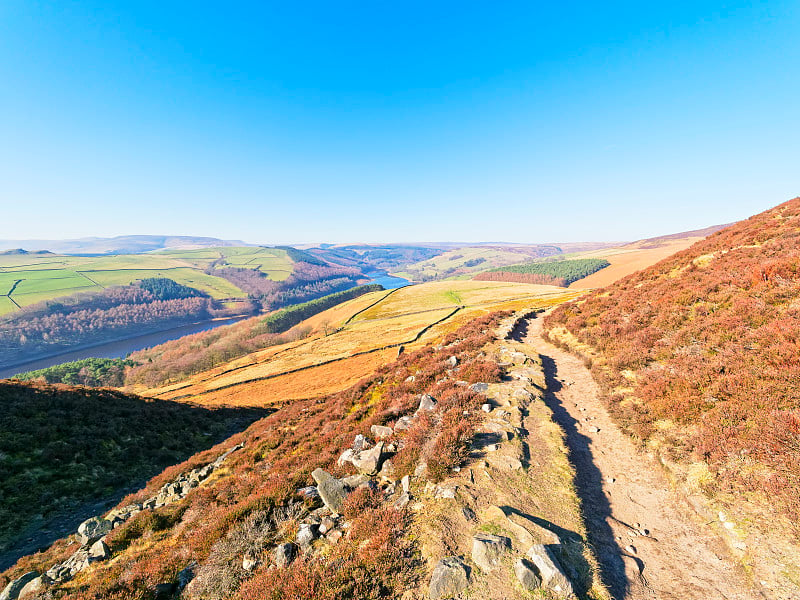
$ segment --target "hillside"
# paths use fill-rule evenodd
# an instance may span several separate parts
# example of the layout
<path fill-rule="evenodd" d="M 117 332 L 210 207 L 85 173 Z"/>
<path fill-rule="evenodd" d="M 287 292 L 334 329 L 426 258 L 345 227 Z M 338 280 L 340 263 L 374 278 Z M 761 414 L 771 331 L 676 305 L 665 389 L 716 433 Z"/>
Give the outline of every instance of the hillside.
<path fill-rule="evenodd" d="M 170 402 L 149 400 L 115 391 L 0 381 L 0 515 L 0 564 L 9 565 L 9 549 L 19 548 L 24 538 L 43 526 L 62 534 L 78 524 L 86 510 L 99 501 L 119 501 L 120 491 L 136 486 L 162 469 L 214 444 L 263 415 L 264 411 L 214 410 Z"/>
<path fill-rule="evenodd" d="M 800 364 L 798 360 L 800 315 L 800 197 L 731 226 L 654 265 L 554 311 L 545 323 L 551 339 L 584 354 L 607 393 L 608 406 L 619 422 L 686 476 L 687 485 L 739 513 L 748 503 L 769 516 L 767 521 L 742 516 L 774 533 L 796 529 L 800 512 L 800 387 Z"/>
<path fill-rule="evenodd" d="M 509 382 L 502 382 L 500 363 L 511 355 L 497 340 L 511 330 L 505 313 L 480 316 L 436 339 L 437 345 L 406 352 L 341 393 L 295 401 L 217 446 L 165 471 L 106 515 L 116 523 L 98 517 L 80 528 L 84 547 L 67 538 L 43 552 L 24 558 L 3 574 L 6 581 L 29 583 L 56 599 L 155 598 L 307 599 L 445 597 L 448 589 L 465 589 L 491 600 L 529 597 L 541 565 L 544 587 L 554 592 L 574 589 L 580 598 L 607 599 L 580 515 L 561 436 L 542 402 L 526 408 L 528 399 L 541 396 L 544 378 L 541 363 L 516 351 Z M 480 407 L 490 401 L 499 407 L 491 415 Z M 440 573 L 451 568 L 456 580 Z"/>
<path fill-rule="evenodd" d="M 245 246 L 245 242 L 216 239 L 208 237 L 185 236 L 128 235 L 109 238 L 95 237 L 67 240 L 0 240 L 0 250 L 7 249 L 21 248 L 38 251 L 48 250 L 55 253 L 95 255 L 104 254 L 134 254 L 166 249 L 189 249 L 228 246 Z"/>

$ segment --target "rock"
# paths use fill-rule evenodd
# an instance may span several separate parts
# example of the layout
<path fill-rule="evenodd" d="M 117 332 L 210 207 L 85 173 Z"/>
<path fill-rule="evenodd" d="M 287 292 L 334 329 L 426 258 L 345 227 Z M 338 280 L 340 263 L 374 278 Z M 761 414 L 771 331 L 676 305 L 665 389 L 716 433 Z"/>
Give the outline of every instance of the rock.
<path fill-rule="evenodd" d="M 15 600 L 19 597 L 20 593 L 26 585 L 39 577 L 39 574 L 35 571 L 30 571 L 6 585 L 6 586 L 0 594 L 0 600 Z"/>
<path fill-rule="evenodd" d="M 53 582 L 45 575 L 41 575 L 29 581 L 20 591 L 18 596 L 19 600 L 24 600 L 27 598 L 39 597 L 46 585 Z"/>
<path fill-rule="evenodd" d="M 312 502 L 320 499 L 320 495 L 318 489 L 314 486 L 307 486 L 297 490 L 296 494 L 305 500 L 312 501 Z"/>
<path fill-rule="evenodd" d="M 113 529 L 113 523 L 101 517 L 92 517 L 79 525 L 78 530 L 78 536 L 81 544 L 86 545 L 90 544 L 104 536 Z"/>
<path fill-rule="evenodd" d="M 371 447 L 372 444 L 366 439 L 364 435 L 359 434 L 355 436 L 352 448 L 356 454 Z"/>
<path fill-rule="evenodd" d="M 514 571 L 518 580 L 524 589 L 531 591 L 541 587 L 542 581 L 532 564 L 524 559 L 518 559 L 514 565 Z"/>
<path fill-rule="evenodd" d="M 412 417 L 408 416 L 401 416 L 397 421 L 394 427 L 394 432 L 403 431 L 408 429 L 412 426 L 413 422 Z"/>
<path fill-rule="evenodd" d="M 355 489 L 360 485 L 369 481 L 370 480 L 368 476 L 359 473 L 359 474 L 350 475 L 345 477 L 340 480 L 345 486 L 351 489 Z"/>
<path fill-rule="evenodd" d="M 362 473 L 368 475 L 374 475 L 378 473 L 383 450 L 384 443 L 380 442 L 373 447 L 357 454 L 350 462 Z"/>
<path fill-rule="evenodd" d="M 339 513 L 347 495 L 347 491 L 343 483 L 322 469 L 317 469 L 311 474 L 317 485 L 317 489 L 323 502 L 329 509 L 335 513 Z"/>
<path fill-rule="evenodd" d="M 451 556 L 439 560 L 432 574 L 429 587 L 429 599 L 436 600 L 450 598 L 459 594 L 467 588 L 469 584 L 469 574 L 468 569 L 459 557 Z"/>
<path fill-rule="evenodd" d="M 482 393 L 484 393 L 488 391 L 488 387 L 489 387 L 488 383 L 475 383 L 471 385 L 470 384 L 469 389 L 475 392 Z"/>
<path fill-rule="evenodd" d="M 194 579 L 196 569 L 199 565 L 196 561 L 192 561 L 190 564 L 177 573 L 177 586 L 179 592 L 188 586 L 187 585 Z"/>
<path fill-rule="evenodd" d="M 556 592 L 565 595 L 571 595 L 574 593 L 571 583 L 562 570 L 557 561 L 548 547 L 544 545 L 534 545 L 528 551 L 527 556 L 533 564 L 541 578 L 543 586 Z"/>
<path fill-rule="evenodd" d="M 335 544 L 341 539 L 343 535 L 343 531 L 339 529 L 333 529 L 326 535 L 326 539 L 330 544 Z"/>
<path fill-rule="evenodd" d="M 387 438 L 393 435 L 394 431 L 391 427 L 376 425 L 372 425 L 370 431 L 373 436 L 378 440 L 382 439 Z"/>
<path fill-rule="evenodd" d="M 589 428 L 588 426 L 588 431 L 592 433 L 599 433 L 600 431 L 600 429 L 595 426 L 590 426 Z"/>
<path fill-rule="evenodd" d="M 510 539 L 506 537 L 482 533 L 478 533 L 473 537 L 472 552 L 472 558 L 476 565 L 485 572 L 489 572 L 500 564 L 503 556 L 510 548 Z"/>
<path fill-rule="evenodd" d="M 409 475 L 405 475 L 401 480 L 401 485 L 403 489 L 404 492 L 408 493 L 410 490 L 410 477 Z"/>
<path fill-rule="evenodd" d="M 407 505 L 411 499 L 408 492 L 403 492 L 398 498 L 395 502 L 393 506 L 398 509 L 403 507 Z"/>
<path fill-rule="evenodd" d="M 337 460 L 337 466 L 343 467 L 347 463 L 352 461 L 355 456 L 355 452 L 352 448 L 348 448 L 343 452 Z"/>
<path fill-rule="evenodd" d="M 427 411 L 432 411 L 437 407 L 437 402 L 431 395 L 425 394 L 420 397 L 420 401 L 418 411 L 426 410 Z"/>
<path fill-rule="evenodd" d="M 633 545 L 629 545 L 625 547 L 625 551 L 629 553 L 634 555 L 637 553 L 637 549 Z"/>
<path fill-rule="evenodd" d="M 324 535 L 336 527 L 336 523 L 333 519 L 329 517 L 324 517 L 319 526 L 319 533 Z"/>
<path fill-rule="evenodd" d="M 104 560 L 110 557 L 111 553 L 108 547 L 103 539 L 99 539 L 89 548 L 89 561 L 95 561 Z"/>
<path fill-rule="evenodd" d="M 416 477 L 419 477 L 424 476 L 427 470 L 427 463 L 423 461 L 420 461 L 415 468 L 413 475 Z"/>
<path fill-rule="evenodd" d="M 292 543 L 284 543 L 276 547 L 274 552 L 275 558 L 275 563 L 278 568 L 284 568 L 290 564 L 295 558 L 297 551 L 297 547 Z"/>
<path fill-rule="evenodd" d="M 481 406 L 481 410 L 486 413 L 490 413 L 492 410 L 492 405 L 488 403 L 485 403 Z"/>
<path fill-rule="evenodd" d="M 455 356 L 450 356 L 446 361 L 447 364 L 452 368 L 456 367 L 458 364 L 458 358 Z"/>
<path fill-rule="evenodd" d="M 296 541 L 301 547 L 305 547 L 311 544 L 319 535 L 319 527 L 315 524 L 300 524 L 298 532 L 296 536 Z"/>
<path fill-rule="evenodd" d="M 396 481 L 395 471 L 391 460 L 385 460 L 378 474 L 378 476 L 388 481 L 392 482 Z"/>
<path fill-rule="evenodd" d="M 469 507 L 468 506 L 464 506 L 463 508 L 462 506 L 462 514 L 467 521 L 475 521 L 476 519 L 476 515 L 474 511 Z"/>
<path fill-rule="evenodd" d="M 415 377 L 413 374 L 405 379 L 405 382 L 410 383 L 414 382 L 416 378 Z"/>
<path fill-rule="evenodd" d="M 256 559 L 249 556 L 244 556 L 242 562 L 242 568 L 246 571 L 251 571 L 255 569 L 258 564 L 258 562 Z"/>

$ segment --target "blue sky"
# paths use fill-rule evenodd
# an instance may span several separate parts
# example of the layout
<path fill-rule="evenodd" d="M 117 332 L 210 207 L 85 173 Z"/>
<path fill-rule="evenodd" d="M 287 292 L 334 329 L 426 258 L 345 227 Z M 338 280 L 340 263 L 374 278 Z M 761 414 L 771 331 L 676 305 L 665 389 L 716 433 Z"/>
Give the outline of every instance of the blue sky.
<path fill-rule="evenodd" d="M 45 2 L 6 0 L 0 4 L 0 238 L 64 238 L 129 234 L 204 235 L 266 243 L 369 241 L 494 241 L 533 242 L 636 239 L 738 220 L 800 194 L 800 8 L 799 2 L 487 2 L 146 2 Z"/>

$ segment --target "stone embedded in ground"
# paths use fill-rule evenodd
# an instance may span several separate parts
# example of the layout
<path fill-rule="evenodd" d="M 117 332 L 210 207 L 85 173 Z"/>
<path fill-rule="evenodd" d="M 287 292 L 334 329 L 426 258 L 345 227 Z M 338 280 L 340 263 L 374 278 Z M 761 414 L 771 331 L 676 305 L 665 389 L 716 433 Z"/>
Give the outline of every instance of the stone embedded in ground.
<path fill-rule="evenodd" d="M 343 483 L 322 469 L 317 469 L 312 472 L 312 476 L 317 484 L 317 489 L 323 502 L 329 509 L 335 513 L 339 513 L 346 498 L 348 493 Z"/>
<path fill-rule="evenodd" d="M 394 432 L 392 428 L 390 427 L 378 425 L 372 425 L 370 431 L 373 436 L 377 439 L 383 439 L 392 436 Z"/>
<path fill-rule="evenodd" d="M 486 383 L 475 383 L 469 386 L 469 388 L 473 391 L 480 393 L 484 393 L 489 390 L 488 389 L 489 385 Z"/>
<path fill-rule="evenodd" d="M 33 580 L 39 577 L 38 573 L 34 571 L 26 573 L 20 577 L 8 583 L 0 594 L 0 600 L 16 600 L 24 587 Z"/>
<path fill-rule="evenodd" d="M 370 441 L 366 439 L 364 435 L 360 434 L 357 434 L 354 439 L 353 443 L 352 448 L 355 453 L 358 453 L 369 448 L 371 445 Z"/>
<path fill-rule="evenodd" d="M 484 533 L 480 533 L 473 536 L 472 553 L 472 560 L 483 572 L 488 572 L 500 565 L 503 555 L 510 550 L 510 539 L 503 536 L 498 536 Z"/>
<path fill-rule="evenodd" d="M 300 525 L 296 537 L 296 542 L 302 547 L 310 545 L 319 535 L 319 528 L 317 524 L 309 524 L 305 523 Z"/>
<path fill-rule="evenodd" d="M 385 460 L 378 474 L 382 478 L 388 481 L 395 482 L 396 478 L 395 471 L 391 460 Z"/>
<path fill-rule="evenodd" d="M 275 563 L 278 568 L 284 568 L 290 564 L 294 559 L 296 555 L 296 546 L 292 543 L 284 543 L 276 547 L 274 552 L 275 556 Z"/>
<path fill-rule="evenodd" d="M 315 486 L 306 486 L 306 487 L 298 489 L 296 493 L 305 500 L 312 501 L 318 500 L 320 497 L 318 490 Z"/>
<path fill-rule="evenodd" d="M 412 426 L 413 422 L 413 418 L 409 416 L 401 416 L 397 421 L 394 427 L 395 432 L 406 430 Z"/>
<path fill-rule="evenodd" d="M 251 571 L 255 569 L 258 563 L 257 560 L 249 556 L 245 556 L 242 561 L 242 568 L 246 571 Z"/>
<path fill-rule="evenodd" d="M 446 361 L 447 364 L 452 368 L 456 367 L 458 364 L 458 358 L 455 356 L 450 356 Z"/>
<path fill-rule="evenodd" d="M 373 447 L 357 454 L 350 462 L 362 473 L 366 475 L 374 475 L 378 473 L 380 466 L 384 443 L 380 442 Z"/>
<path fill-rule="evenodd" d="M 342 478 L 340 481 L 347 487 L 353 489 L 357 488 L 358 486 L 369 481 L 369 477 L 363 474 L 359 473 L 359 474 L 350 475 Z"/>
<path fill-rule="evenodd" d="M 569 595 L 573 594 L 573 589 L 571 583 L 562 570 L 555 557 L 547 546 L 543 545 L 534 545 L 528 551 L 527 556 L 536 568 L 541 577 L 543 586 L 554 591 L 565 595 Z"/>
<path fill-rule="evenodd" d="M 401 508 L 406 506 L 409 502 L 411 498 L 408 492 L 403 492 L 394 503 L 394 508 Z"/>
<path fill-rule="evenodd" d="M 437 405 L 437 401 L 431 396 L 427 394 L 423 394 L 420 398 L 420 402 L 419 404 L 418 411 L 424 410 L 429 411 L 433 411 Z"/>
<path fill-rule="evenodd" d="M 526 560 L 521 558 L 514 563 L 514 571 L 518 580 L 525 590 L 531 591 L 541 587 L 542 581 L 534 566 Z"/>
<path fill-rule="evenodd" d="M 101 517 L 92 517 L 79 525 L 78 530 L 78 536 L 81 544 L 86 545 L 90 544 L 104 536 L 113 529 L 113 523 Z"/>
<path fill-rule="evenodd" d="M 89 548 L 89 557 L 90 561 L 104 560 L 110 557 L 111 553 L 108 547 L 103 539 L 99 539 Z"/>
<path fill-rule="evenodd" d="M 488 403 L 484 403 L 481 407 L 481 409 L 483 412 L 490 413 L 492 410 L 492 405 Z"/>
<path fill-rule="evenodd" d="M 406 475 L 402 477 L 401 482 L 402 487 L 404 492 L 409 492 L 410 490 L 410 475 Z"/>
<path fill-rule="evenodd" d="M 441 559 L 437 564 L 432 574 L 429 587 L 429 596 L 431 600 L 439 600 L 456 596 L 466 589 L 469 584 L 469 574 L 468 569 L 459 557 L 451 556 Z"/>

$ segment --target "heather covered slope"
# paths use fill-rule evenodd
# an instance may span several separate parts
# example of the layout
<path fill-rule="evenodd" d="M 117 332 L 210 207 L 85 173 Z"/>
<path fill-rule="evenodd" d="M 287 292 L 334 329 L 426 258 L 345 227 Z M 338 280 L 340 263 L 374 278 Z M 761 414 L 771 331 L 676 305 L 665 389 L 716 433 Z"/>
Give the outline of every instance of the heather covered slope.
<path fill-rule="evenodd" d="M 266 412 L 255 410 L 214 410 L 166 401 L 151 400 L 106 389 L 100 390 L 60 385 L 0 381 L 0 541 L 0 560 L 8 560 L 4 553 L 17 544 L 26 530 L 36 530 L 54 519 L 48 526 L 58 532 L 61 521 L 68 529 L 77 525 L 69 520 L 89 503 L 106 500 L 192 454 L 241 429 Z"/>
<path fill-rule="evenodd" d="M 649 268 L 555 310 L 546 322 L 550 338 L 579 350 L 592 361 L 594 372 L 608 392 L 611 411 L 637 436 L 667 450 L 665 457 L 693 463 L 696 484 L 709 495 L 748 492 L 747 498 L 796 519 L 800 512 L 800 376 L 800 197 L 718 232 Z"/>

